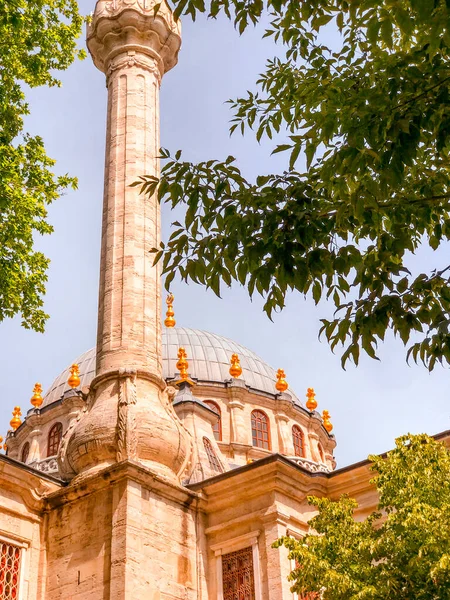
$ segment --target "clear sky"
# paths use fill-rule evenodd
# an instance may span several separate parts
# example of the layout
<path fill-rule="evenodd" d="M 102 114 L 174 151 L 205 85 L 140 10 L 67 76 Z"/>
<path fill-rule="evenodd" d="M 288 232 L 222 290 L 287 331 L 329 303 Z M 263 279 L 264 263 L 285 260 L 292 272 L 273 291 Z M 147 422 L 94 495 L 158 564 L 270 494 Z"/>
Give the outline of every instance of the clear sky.
<path fill-rule="evenodd" d="M 245 291 L 237 286 L 224 292 L 222 300 L 199 286 L 175 282 L 172 287 L 176 297 L 176 318 L 179 325 L 207 330 L 229 337 L 253 350 L 274 367 L 285 369 L 290 386 L 304 399 L 307 386 L 315 388 L 320 411 L 325 408 L 330 411 L 337 441 L 336 456 L 340 467 L 392 447 L 396 436 L 409 432 L 436 433 L 450 428 L 450 373 L 439 366 L 431 375 L 421 366 L 406 366 L 403 343 L 390 337 L 380 350 L 381 361 L 377 362 L 363 356 L 358 368 L 349 365 L 345 372 L 341 368 L 339 354 L 333 355 L 326 343 L 318 341 L 319 319 L 330 314 L 330 308 L 294 294 L 288 300 L 286 309 L 271 323 L 262 311 L 262 302 L 256 297 L 252 303 Z M 46 389 L 57 375 L 95 342 L 104 154 L 106 93 L 104 77 L 88 59 L 73 66 L 62 75 L 63 88 L 33 90 L 29 95 L 32 114 L 27 121 L 28 130 L 44 138 L 49 155 L 57 159 L 57 172 L 68 172 L 79 177 L 79 189 L 66 195 L 50 208 L 50 219 L 56 229 L 54 235 L 38 240 L 39 247 L 52 259 L 45 309 L 51 316 L 44 335 L 24 330 L 17 319 L 0 324 L 0 386 L 3 410 L 0 415 L 0 433 L 5 435 L 14 405 L 19 404 L 24 412 L 28 409 L 34 383 L 39 380 Z M 246 175 L 283 171 L 287 159 L 281 154 L 270 157 L 273 142 L 257 144 L 251 137 L 229 136 L 228 130 L 231 114 L 225 101 L 252 88 L 268 57 L 276 51 L 270 42 L 261 40 L 261 30 L 249 30 L 240 38 L 228 21 L 208 22 L 202 19 L 195 23 L 183 21 L 183 45 L 177 67 L 164 76 L 161 93 L 161 138 L 163 146 L 172 150 L 183 149 L 185 157 L 194 160 L 221 158 L 233 153 Z M 448 247 L 437 253 L 425 248 L 414 261 L 414 268 L 430 269 L 443 266 Z M 93 10 L 94 0 L 81 0 L 80 7 L 85 14 Z M 163 221 L 166 236 L 173 216 L 164 208 Z"/>

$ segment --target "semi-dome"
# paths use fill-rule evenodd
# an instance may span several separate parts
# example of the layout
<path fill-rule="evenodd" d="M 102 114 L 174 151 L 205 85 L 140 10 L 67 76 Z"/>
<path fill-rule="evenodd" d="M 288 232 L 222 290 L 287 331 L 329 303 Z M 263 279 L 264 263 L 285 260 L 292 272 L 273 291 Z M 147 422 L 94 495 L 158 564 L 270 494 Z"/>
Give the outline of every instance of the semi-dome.
<path fill-rule="evenodd" d="M 164 330 L 162 338 L 163 364 L 163 376 L 167 379 L 174 377 L 177 371 L 176 365 L 179 346 L 186 348 L 189 365 L 189 376 L 202 382 L 223 382 L 231 378 L 229 372 L 231 354 L 238 353 L 243 372 L 241 378 L 249 387 L 266 393 L 275 394 L 276 371 L 253 352 L 245 347 L 225 337 L 216 334 L 195 329 L 177 327 Z M 92 348 L 75 360 L 80 369 L 81 387 L 89 385 L 95 374 L 95 348 Z M 69 376 L 69 367 L 58 376 L 50 387 L 44 398 L 43 406 L 49 405 L 59 399 L 64 393 L 70 389 L 66 382 Z M 298 402 L 296 396 L 289 390 L 294 400 Z"/>

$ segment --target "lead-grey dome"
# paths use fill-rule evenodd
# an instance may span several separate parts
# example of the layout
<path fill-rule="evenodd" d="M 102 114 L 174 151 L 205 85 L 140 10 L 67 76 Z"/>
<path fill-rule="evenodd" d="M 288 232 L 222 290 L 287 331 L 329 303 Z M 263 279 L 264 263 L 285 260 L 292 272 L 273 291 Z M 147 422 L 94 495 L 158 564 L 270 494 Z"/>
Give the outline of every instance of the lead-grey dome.
<path fill-rule="evenodd" d="M 179 327 L 163 331 L 162 341 L 163 361 L 163 375 L 165 379 L 174 377 L 176 371 L 177 353 L 180 346 L 186 349 L 189 365 L 189 376 L 201 381 L 222 382 L 230 378 L 229 370 L 231 354 L 238 353 L 243 371 L 241 378 L 249 387 L 272 394 L 276 393 L 275 385 L 276 377 L 276 371 L 254 353 L 243 346 L 225 337 L 199 330 Z M 80 371 L 81 387 L 89 385 L 95 374 L 95 348 L 91 348 L 74 361 L 79 365 Z M 44 398 L 43 406 L 49 405 L 60 398 L 64 392 L 70 389 L 66 382 L 69 376 L 69 367 L 58 376 L 50 387 Z M 290 391 L 294 400 L 298 402 L 296 396 Z"/>

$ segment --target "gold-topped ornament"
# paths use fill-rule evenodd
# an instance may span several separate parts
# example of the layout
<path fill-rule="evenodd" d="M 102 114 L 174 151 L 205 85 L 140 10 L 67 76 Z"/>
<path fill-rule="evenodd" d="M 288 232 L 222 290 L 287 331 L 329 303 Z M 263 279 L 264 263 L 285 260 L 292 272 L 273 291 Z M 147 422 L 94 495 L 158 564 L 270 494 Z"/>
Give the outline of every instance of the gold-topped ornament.
<path fill-rule="evenodd" d="M 322 417 L 323 421 L 323 425 L 327 432 L 329 433 L 332 431 L 333 427 L 332 423 L 330 421 L 330 415 L 328 410 L 323 410 Z"/>
<path fill-rule="evenodd" d="M 166 301 L 167 307 L 166 318 L 164 322 L 165 326 L 169 328 L 173 328 L 175 326 L 176 322 L 174 318 L 174 308 L 173 310 L 174 295 L 171 293 L 167 295 Z"/>
<path fill-rule="evenodd" d="M 40 383 L 36 383 L 33 389 L 33 395 L 30 400 L 31 404 L 36 408 L 38 408 L 42 405 L 43 401 L 42 392 L 42 386 Z"/>
<path fill-rule="evenodd" d="M 181 346 L 178 351 L 178 360 L 176 366 L 180 374 L 181 381 L 185 381 L 189 379 L 188 372 L 188 364 L 186 350 Z"/>
<path fill-rule="evenodd" d="M 237 378 L 241 376 L 242 372 L 242 367 L 241 367 L 239 358 L 238 354 L 234 353 L 231 357 L 231 365 L 229 371 L 230 375 L 234 378 Z"/>
<path fill-rule="evenodd" d="M 20 417 L 22 416 L 21 410 L 19 406 L 15 406 L 13 412 L 13 417 L 10 422 L 10 425 L 13 431 L 16 431 L 19 426 L 21 425 L 22 421 Z"/>
<path fill-rule="evenodd" d="M 315 397 L 315 392 L 313 388 L 308 388 L 306 393 L 307 399 L 306 406 L 311 412 L 315 410 L 316 409 L 318 404 Z"/>
<path fill-rule="evenodd" d="M 77 388 L 80 384 L 79 369 L 79 365 L 77 364 L 73 364 L 70 368 L 70 372 L 71 374 L 68 379 L 67 383 L 72 389 Z"/>
<path fill-rule="evenodd" d="M 277 377 L 277 381 L 275 385 L 276 389 L 281 393 L 286 391 L 288 388 L 288 384 L 285 378 L 286 377 L 285 373 L 283 369 L 278 369 L 276 376 Z"/>

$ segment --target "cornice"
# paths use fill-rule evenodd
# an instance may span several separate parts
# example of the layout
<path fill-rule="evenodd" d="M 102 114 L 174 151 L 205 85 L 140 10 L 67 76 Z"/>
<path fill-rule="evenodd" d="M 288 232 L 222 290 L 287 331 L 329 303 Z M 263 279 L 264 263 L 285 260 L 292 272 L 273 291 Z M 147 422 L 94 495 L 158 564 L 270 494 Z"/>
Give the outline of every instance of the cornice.
<path fill-rule="evenodd" d="M 148 491 L 157 493 L 168 500 L 174 501 L 189 506 L 197 501 L 200 495 L 195 491 L 169 481 L 148 468 L 133 460 L 126 460 L 110 466 L 92 475 L 79 476 L 63 489 L 50 494 L 46 498 L 46 510 L 68 503 L 73 502 L 83 497 L 94 494 L 122 481 L 130 480 L 139 484 Z"/>

